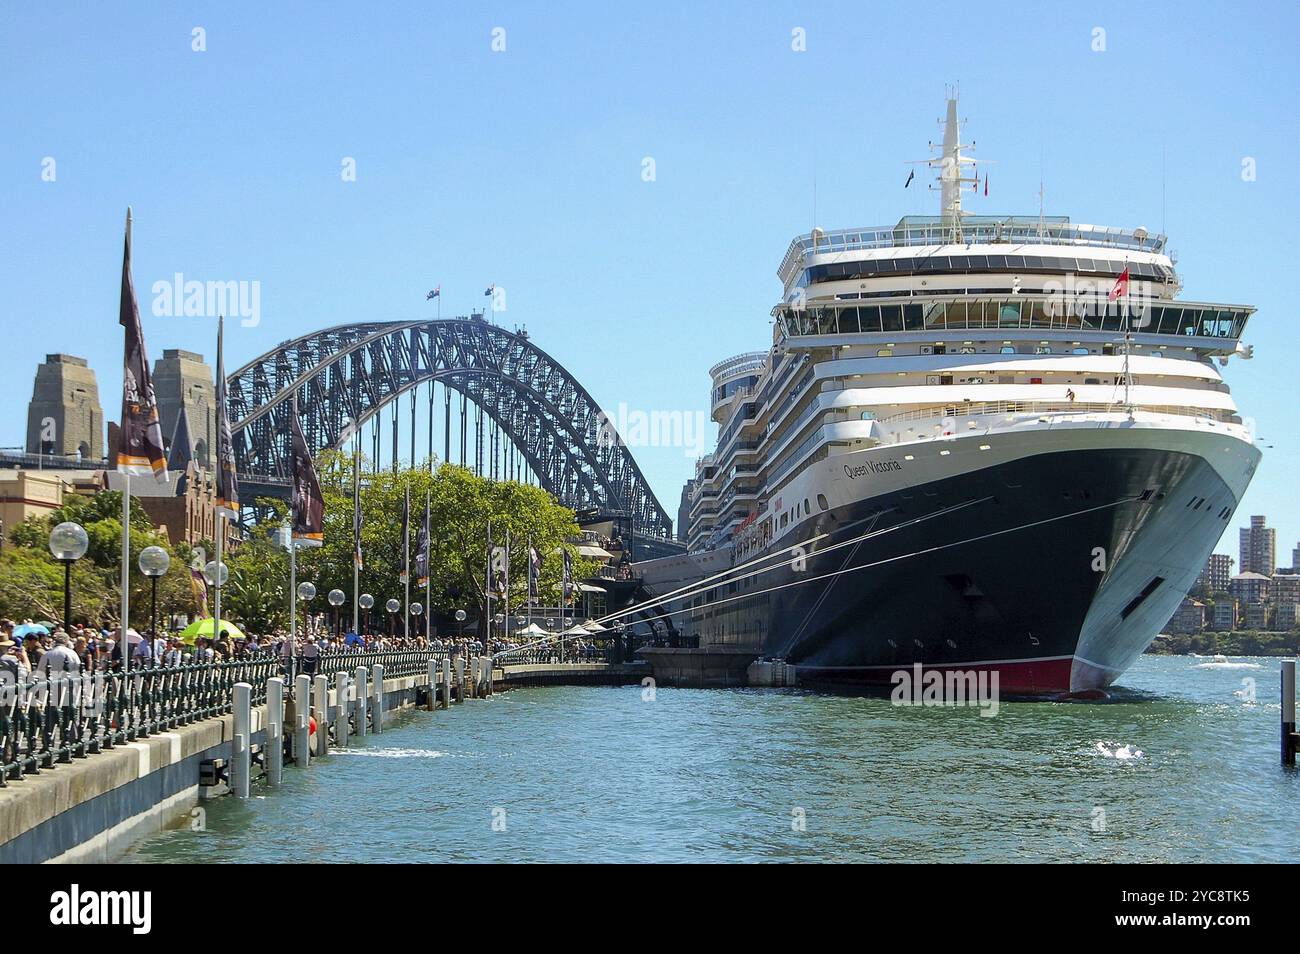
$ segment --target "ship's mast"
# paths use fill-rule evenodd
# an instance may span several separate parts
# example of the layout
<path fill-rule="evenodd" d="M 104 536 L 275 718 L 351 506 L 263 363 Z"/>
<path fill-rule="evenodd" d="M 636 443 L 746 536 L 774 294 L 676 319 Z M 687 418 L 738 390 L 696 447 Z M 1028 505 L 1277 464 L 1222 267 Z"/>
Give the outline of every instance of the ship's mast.
<path fill-rule="evenodd" d="M 963 149 L 974 149 L 974 143 L 966 144 L 961 142 L 960 130 L 961 122 L 958 117 L 958 89 L 953 87 L 948 90 L 946 116 L 942 121 L 944 132 L 942 144 L 929 143 L 931 149 L 940 149 L 939 156 L 924 161 L 932 168 L 938 168 L 937 179 L 938 185 L 930 185 L 931 191 L 940 191 L 942 224 L 945 231 L 951 231 L 955 242 L 962 242 L 962 188 L 968 184 L 974 188 L 978 188 L 978 174 L 967 176 L 963 174 L 963 167 L 970 167 L 973 173 L 977 160 L 963 154 Z"/>

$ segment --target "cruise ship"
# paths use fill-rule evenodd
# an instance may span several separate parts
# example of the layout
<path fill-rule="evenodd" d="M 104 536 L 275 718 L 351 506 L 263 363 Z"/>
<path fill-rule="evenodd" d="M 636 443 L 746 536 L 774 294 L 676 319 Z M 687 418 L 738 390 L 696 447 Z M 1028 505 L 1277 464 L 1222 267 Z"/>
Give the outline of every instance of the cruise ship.
<path fill-rule="evenodd" d="M 712 368 L 712 412 L 720 437 L 688 486 L 688 555 L 645 570 L 669 605 L 676 632 L 701 646 L 751 652 L 794 666 L 801 684 L 887 683 L 900 668 L 997 672 L 1002 693 L 1089 695 L 1113 682 L 1153 640 L 1191 586 L 1242 498 L 1261 456 L 1222 376 L 1230 358 L 1252 355 L 1241 339 L 1253 307 L 1179 299 L 1181 283 L 1165 237 L 1146 230 L 1079 224 L 1067 217 L 975 215 L 962 209 L 963 194 L 979 190 L 980 168 L 961 139 L 956 98 L 948 99 L 943 138 L 921 168 L 934 171 L 940 214 L 904 217 L 894 226 L 811 232 L 793 239 L 780 265 L 781 300 L 773 309 L 772 347 L 726 359 Z"/>

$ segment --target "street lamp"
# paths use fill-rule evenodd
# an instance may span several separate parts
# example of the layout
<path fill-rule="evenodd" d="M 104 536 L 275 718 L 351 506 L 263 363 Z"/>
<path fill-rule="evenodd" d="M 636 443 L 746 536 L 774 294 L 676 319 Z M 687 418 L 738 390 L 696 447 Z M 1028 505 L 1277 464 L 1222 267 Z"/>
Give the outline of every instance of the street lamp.
<path fill-rule="evenodd" d="M 388 634 L 391 638 L 393 634 L 395 616 L 401 608 L 401 604 L 396 598 L 390 598 L 386 603 L 386 608 L 389 615 L 389 630 Z"/>
<path fill-rule="evenodd" d="M 359 607 L 365 611 L 365 621 L 363 625 L 364 635 L 368 635 L 370 618 L 370 611 L 374 604 L 374 597 L 368 593 L 362 593 L 358 600 Z"/>
<path fill-rule="evenodd" d="M 340 589 L 334 588 L 329 593 L 327 597 L 329 603 L 334 608 L 335 630 L 335 637 L 338 638 L 340 634 L 340 622 L 339 609 L 345 600 L 345 594 Z"/>
<path fill-rule="evenodd" d="M 454 617 L 458 625 L 458 633 L 461 638 L 463 638 L 463 624 L 467 617 L 466 611 L 463 609 L 457 609 L 455 612 Z"/>
<path fill-rule="evenodd" d="M 74 522 L 63 522 L 52 529 L 49 538 L 49 549 L 55 559 L 65 564 L 64 618 L 64 627 L 66 632 L 71 633 L 71 565 L 85 554 L 88 548 L 88 535 L 82 526 Z M 127 623 L 123 620 L 123 633 Z"/>
<path fill-rule="evenodd" d="M 209 561 L 205 566 L 203 572 L 205 580 L 209 586 L 224 586 L 228 579 L 229 573 L 228 566 L 223 562 L 219 564 L 215 561 Z"/>
<path fill-rule="evenodd" d="M 416 623 L 414 628 L 417 636 L 419 632 L 419 619 L 423 613 L 424 607 L 420 602 L 413 602 L 409 608 L 410 614 L 416 618 Z"/>
<path fill-rule="evenodd" d="M 147 547 L 141 551 L 138 560 L 139 569 L 151 581 L 151 638 L 157 640 L 157 591 L 158 579 L 167 573 L 170 562 L 170 556 L 164 548 L 155 545 Z"/>
<path fill-rule="evenodd" d="M 311 633 L 311 620 L 308 603 L 316 596 L 316 587 L 309 581 L 302 581 L 297 588 L 297 596 L 304 604 L 303 613 L 308 636 L 310 637 Z"/>

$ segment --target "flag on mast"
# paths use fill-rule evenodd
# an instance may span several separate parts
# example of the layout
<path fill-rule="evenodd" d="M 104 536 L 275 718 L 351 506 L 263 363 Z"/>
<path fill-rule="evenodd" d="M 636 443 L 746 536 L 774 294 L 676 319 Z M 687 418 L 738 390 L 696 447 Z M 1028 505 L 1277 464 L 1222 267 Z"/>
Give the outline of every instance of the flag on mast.
<path fill-rule="evenodd" d="M 218 416 L 216 486 L 216 512 L 233 520 L 239 520 L 238 486 L 232 436 L 227 407 L 227 391 L 224 371 L 223 344 L 224 317 L 220 315 L 218 329 L 216 387 L 217 410 Z"/>
<path fill-rule="evenodd" d="M 433 289 L 429 291 L 426 297 L 426 300 L 431 300 L 440 297 L 440 284 Z"/>
<path fill-rule="evenodd" d="M 426 493 L 426 507 L 424 515 L 424 519 L 417 536 L 415 563 L 415 569 L 419 586 L 424 586 L 428 584 L 430 576 L 430 497 Z"/>
<path fill-rule="evenodd" d="M 539 580 L 541 568 L 541 555 L 533 545 L 529 536 L 528 543 L 528 597 L 530 601 L 535 601 L 538 597 Z"/>
<path fill-rule="evenodd" d="M 1127 296 L 1130 277 L 1129 268 L 1126 262 L 1123 270 L 1116 280 L 1108 296 L 1108 300 L 1113 302 L 1126 295 Z"/>
<path fill-rule="evenodd" d="M 300 426 L 295 397 L 294 412 L 291 416 L 292 534 L 294 541 L 301 546 L 320 546 L 323 542 L 323 525 L 324 503 L 317 475 L 310 451 Z"/>
<path fill-rule="evenodd" d="M 359 571 L 364 569 L 361 540 L 362 515 L 359 492 L 359 464 L 360 456 L 359 452 L 354 455 L 353 480 L 353 495 L 354 499 L 353 520 L 354 566 Z"/>
<path fill-rule="evenodd" d="M 159 483 L 167 483 L 168 475 L 159 415 L 144 340 L 131 268 L 132 225 L 131 212 L 128 208 L 125 236 L 119 319 L 125 331 L 123 400 L 116 463 L 117 471 L 129 476 L 154 476 Z"/>

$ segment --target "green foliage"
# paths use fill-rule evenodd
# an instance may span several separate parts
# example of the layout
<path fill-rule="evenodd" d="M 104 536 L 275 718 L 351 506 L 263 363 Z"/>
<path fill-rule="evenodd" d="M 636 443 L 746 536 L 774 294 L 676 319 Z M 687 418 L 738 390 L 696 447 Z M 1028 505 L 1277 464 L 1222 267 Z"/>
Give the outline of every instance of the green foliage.
<path fill-rule="evenodd" d="M 1148 652 L 1161 655 L 1182 654 L 1245 656 L 1273 656 L 1294 655 L 1300 652 L 1300 633 L 1245 631 L 1215 633 L 1207 631 L 1195 634 L 1177 634 L 1158 640 L 1149 648 Z"/>

